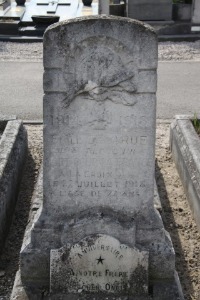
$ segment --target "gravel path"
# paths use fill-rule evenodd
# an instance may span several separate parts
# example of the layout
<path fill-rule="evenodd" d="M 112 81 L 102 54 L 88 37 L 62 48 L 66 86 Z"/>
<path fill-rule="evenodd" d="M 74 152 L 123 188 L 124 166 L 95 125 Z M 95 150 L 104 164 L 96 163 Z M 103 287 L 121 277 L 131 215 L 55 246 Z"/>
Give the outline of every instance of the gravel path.
<path fill-rule="evenodd" d="M 0 42 L 0 61 L 42 61 L 42 55 L 43 51 L 41 42 L 35 43 L 26 43 L 4 42 Z M 159 60 L 166 61 L 171 61 L 169 60 L 178 61 L 184 61 L 188 60 L 193 61 L 200 61 L 200 40 L 193 42 L 163 42 L 159 43 Z"/>
<path fill-rule="evenodd" d="M 159 43 L 158 50 L 159 56 L 159 60 L 164 61 L 171 61 L 169 60 L 178 61 L 188 61 L 186 60 L 193 61 L 200 61 L 200 40 L 193 42 L 175 42 L 177 43 L 171 42 L 165 42 Z"/>
<path fill-rule="evenodd" d="M 159 193 L 163 209 L 163 219 L 166 230 L 170 233 L 176 254 L 176 268 L 178 272 L 182 286 L 185 298 L 185 300 L 200 300 L 200 234 L 193 218 L 178 174 L 169 149 L 169 125 L 160 124 L 157 126 L 156 155 L 156 179 Z"/>
<path fill-rule="evenodd" d="M 157 128 L 156 155 L 156 176 L 158 187 L 158 191 L 160 195 L 163 208 L 163 219 L 165 224 L 165 228 L 169 231 L 172 239 L 176 254 L 176 267 L 182 284 L 185 300 L 200 300 L 200 235 L 193 219 L 178 175 L 169 150 L 169 124 L 163 123 L 158 123 Z M 19 254 L 25 228 L 28 221 L 28 217 L 31 201 L 31 197 L 41 163 L 42 159 L 42 126 L 36 126 L 30 125 L 27 126 L 29 142 L 29 151 L 26 164 L 15 214 L 10 232 L 3 254 L 0 259 L 0 300 L 8 300 L 10 295 L 16 272 L 18 268 Z"/>

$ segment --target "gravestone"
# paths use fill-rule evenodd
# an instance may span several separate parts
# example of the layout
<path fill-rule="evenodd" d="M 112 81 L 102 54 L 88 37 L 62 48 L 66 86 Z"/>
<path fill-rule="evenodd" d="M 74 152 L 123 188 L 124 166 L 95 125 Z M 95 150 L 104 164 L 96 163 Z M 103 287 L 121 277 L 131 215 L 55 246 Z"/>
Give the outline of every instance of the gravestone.
<path fill-rule="evenodd" d="M 6 0 L 4 1 L 0 1 L 0 16 L 3 15 L 3 11 L 4 13 L 6 9 L 11 5 L 11 1 L 10 0 Z"/>
<path fill-rule="evenodd" d="M 140 20 L 147 21 L 171 21 L 172 17 L 172 1 L 170 0 L 127 0 L 127 13 L 128 17 Z"/>
<path fill-rule="evenodd" d="M 198 0 L 194 0 L 193 3 L 193 11 L 192 22 L 195 24 L 200 24 L 200 1 Z"/>
<path fill-rule="evenodd" d="M 44 184 L 44 201 L 42 211 L 32 230 L 31 239 L 25 246 L 21 253 L 21 277 L 24 285 L 33 291 L 48 289 L 52 299 L 108 299 L 129 300 L 155 299 L 159 300 L 178 299 L 174 277 L 175 267 L 175 256 L 169 235 L 164 229 L 159 213 L 154 208 L 154 179 L 155 151 L 157 40 L 155 32 L 148 26 L 140 22 L 128 19 L 104 16 L 93 16 L 85 18 L 79 18 L 50 26 L 44 36 Z"/>
<path fill-rule="evenodd" d="M 109 15 L 110 8 L 109 10 L 109 8 L 110 0 L 99 0 L 99 14 L 104 14 Z"/>

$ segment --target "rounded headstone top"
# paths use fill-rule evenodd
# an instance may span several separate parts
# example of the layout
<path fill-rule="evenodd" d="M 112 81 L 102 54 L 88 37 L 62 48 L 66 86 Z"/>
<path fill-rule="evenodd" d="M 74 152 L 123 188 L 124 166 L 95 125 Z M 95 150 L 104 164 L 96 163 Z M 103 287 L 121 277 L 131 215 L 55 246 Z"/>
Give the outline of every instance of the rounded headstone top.
<path fill-rule="evenodd" d="M 96 16 L 92 16 L 80 17 L 71 19 L 56 23 L 52 24 L 54 25 L 49 26 L 45 32 L 45 35 L 49 33 L 49 31 L 56 30 L 58 30 L 63 27 L 69 26 L 73 24 L 88 23 L 89 21 L 92 25 L 92 23 L 100 21 L 105 20 L 111 23 L 117 23 L 122 24 L 122 23 L 133 26 L 138 27 L 139 30 L 146 31 L 155 35 L 156 37 L 156 33 L 154 29 L 154 28 L 149 25 L 148 24 L 138 20 L 132 19 L 125 17 L 113 16 L 109 15 L 94 15 Z"/>

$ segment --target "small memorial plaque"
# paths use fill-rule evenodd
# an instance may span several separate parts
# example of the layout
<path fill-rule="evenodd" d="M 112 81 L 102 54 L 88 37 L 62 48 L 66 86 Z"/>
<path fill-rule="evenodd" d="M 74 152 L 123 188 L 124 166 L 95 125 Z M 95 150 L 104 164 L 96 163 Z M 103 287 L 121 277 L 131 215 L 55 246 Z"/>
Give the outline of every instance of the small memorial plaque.
<path fill-rule="evenodd" d="M 51 250 L 51 292 L 54 293 L 58 292 L 67 293 L 99 293 L 103 292 L 104 293 L 134 295 L 138 290 L 142 295 L 147 294 L 148 280 L 148 252 L 139 250 L 120 243 L 118 240 L 110 236 L 104 235 L 93 235 L 86 238 L 72 246 L 68 245 L 57 250 Z"/>

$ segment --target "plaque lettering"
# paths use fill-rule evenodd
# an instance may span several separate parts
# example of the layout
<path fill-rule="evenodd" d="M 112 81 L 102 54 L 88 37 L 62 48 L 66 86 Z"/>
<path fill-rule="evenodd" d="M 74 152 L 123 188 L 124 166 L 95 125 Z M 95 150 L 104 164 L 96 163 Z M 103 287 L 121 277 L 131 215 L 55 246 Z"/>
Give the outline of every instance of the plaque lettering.
<path fill-rule="evenodd" d="M 94 235 L 86 238 L 79 243 L 72 246 L 68 246 L 60 249 L 51 251 L 51 287 L 55 293 L 58 288 L 69 293 L 77 293 L 86 291 L 95 292 L 114 293 L 119 292 L 120 294 L 132 292 L 134 294 L 132 287 L 136 284 L 132 281 L 137 280 L 137 272 L 138 268 L 143 268 L 143 276 L 141 279 L 141 287 L 144 293 L 146 294 L 148 266 L 148 252 L 140 251 L 135 248 L 130 248 L 129 246 L 122 244 L 114 238 L 106 235 Z M 58 279 L 62 277 L 62 282 Z"/>

